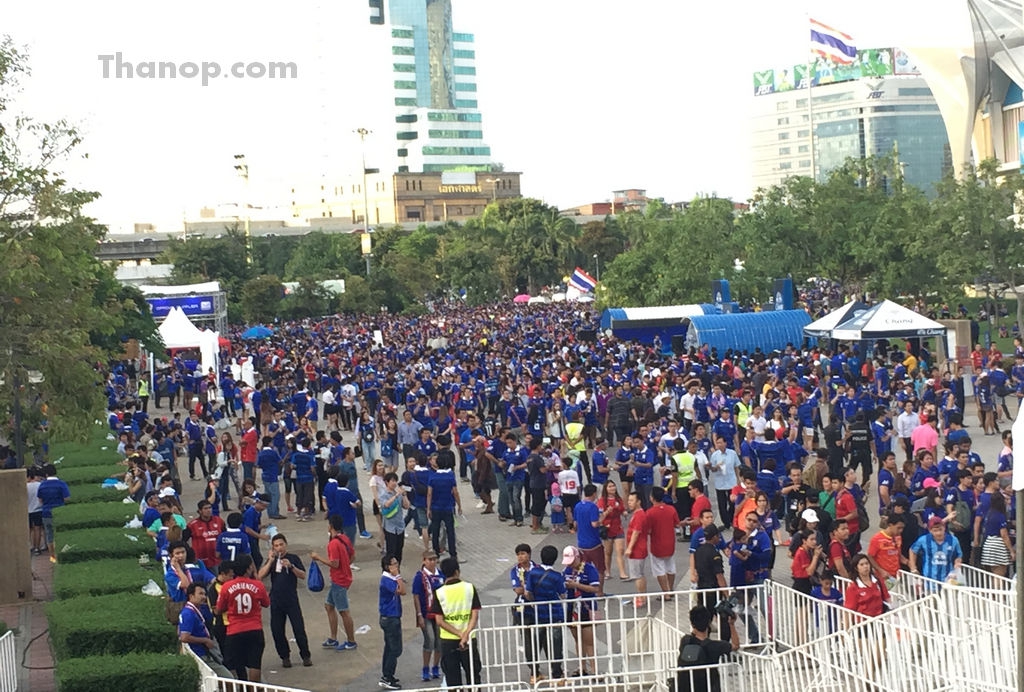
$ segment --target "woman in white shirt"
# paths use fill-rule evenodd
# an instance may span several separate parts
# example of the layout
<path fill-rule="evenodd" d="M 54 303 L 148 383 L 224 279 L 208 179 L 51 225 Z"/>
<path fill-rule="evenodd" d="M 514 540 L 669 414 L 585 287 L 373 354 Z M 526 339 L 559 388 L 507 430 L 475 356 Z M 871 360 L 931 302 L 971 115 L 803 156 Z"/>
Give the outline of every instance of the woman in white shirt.
<path fill-rule="evenodd" d="M 757 441 L 765 442 L 765 431 L 768 426 L 768 422 L 763 413 L 763 408 L 760 406 L 755 406 L 751 414 L 746 423 L 747 428 L 753 430 Z"/>

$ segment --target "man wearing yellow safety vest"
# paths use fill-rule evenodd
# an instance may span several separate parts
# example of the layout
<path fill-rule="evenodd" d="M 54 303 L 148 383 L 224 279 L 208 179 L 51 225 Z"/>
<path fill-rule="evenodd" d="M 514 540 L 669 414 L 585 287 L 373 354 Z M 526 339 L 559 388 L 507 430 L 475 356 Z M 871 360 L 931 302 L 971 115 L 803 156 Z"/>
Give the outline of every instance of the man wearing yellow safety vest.
<path fill-rule="evenodd" d="M 681 521 L 689 518 L 693 500 L 688 491 L 690 483 L 700 477 L 696 462 L 697 441 L 692 439 L 689 443 L 680 438 L 674 442 L 674 452 L 671 459 L 675 470 L 675 487 L 670 489 L 678 516 Z M 689 536 L 690 528 L 687 524 L 683 530 L 683 538 Z"/>
<path fill-rule="evenodd" d="M 579 461 L 579 465 L 582 469 L 581 478 L 585 475 L 587 484 L 591 482 L 591 471 L 588 457 L 586 451 L 586 445 L 584 431 L 585 427 L 581 419 L 581 415 L 577 412 L 573 417 L 572 421 L 566 424 L 566 443 L 569 451 L 578 453 L 571 456 L 578 456 Z"/>
<path fill-rule="evenodd" d="M 141 405 L 141 409 L 144 413 L 148 413 L 148 402 L 150 394 L 149 391 L 149 383 L 145 378 L 147 373 L 143 373 L 143 376 L 139 379 L 138 390 L 138 394 Z"/>
<path fill-rule="evenodd" d="M 742 430 L 746 427 L 747 422 L 751 415 L 753 407 L 752 400 L 752 395 L 750 390 L 744 390 L 739 401 L 735 404 L 736 422 L 737 427 Z"/>
<path fill-rule="evenodd" d="M 460 579 L 459 565 L 456 559 L 449 557 L 440 562 L 440 570 L 445 581 L 435 592 L 431 613 L 439 628 L 441 648 L 441 665 L 444 672 L 447 689 L 455 689 L 461 686 L 464 670 L 468 683 L 475 685 L 481 684 L 481 660 L 477 648 L 470 645 L 470 640 L 475 637 L 481 603 L 477 591 L 473 585 Z"/>

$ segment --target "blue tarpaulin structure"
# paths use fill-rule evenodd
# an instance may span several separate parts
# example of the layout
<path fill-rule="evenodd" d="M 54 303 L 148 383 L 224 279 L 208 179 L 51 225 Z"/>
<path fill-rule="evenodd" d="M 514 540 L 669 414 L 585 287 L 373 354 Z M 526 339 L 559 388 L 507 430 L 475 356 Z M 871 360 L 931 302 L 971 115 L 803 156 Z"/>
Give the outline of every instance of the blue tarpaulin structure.
<path fill-rule="evenodd" d="M 634 340 L 647 344 L 652 343 L 656 335 L 660 337 L 664 348 L 670 347 L 673 336 L 685 336 L 689 322 L 688 318 L 717 312 L 716 306 L 709 304 L 693 304 L 689 305 L 658 306 L 631 308 L 608 308 L 602 314 L 600 325 L 602 331 L 611 330 L 615 337 L 627 341 Z"/>
<path fill-rule="evenodd" d="M 727 350 L 752 352 L 756 347 L 765 352 L 785 348 L 787 344 L 800 345 L 803 340 L 803 328 L 811 322 L 809 315 L 803 310 L 779 310 L 759 312 L 724 314 L 707 314 L 686 318 L 689 323 L 686 335 L 686 347 L 701 347 L 704 343 L 716 349 L 720 354 Z"/>

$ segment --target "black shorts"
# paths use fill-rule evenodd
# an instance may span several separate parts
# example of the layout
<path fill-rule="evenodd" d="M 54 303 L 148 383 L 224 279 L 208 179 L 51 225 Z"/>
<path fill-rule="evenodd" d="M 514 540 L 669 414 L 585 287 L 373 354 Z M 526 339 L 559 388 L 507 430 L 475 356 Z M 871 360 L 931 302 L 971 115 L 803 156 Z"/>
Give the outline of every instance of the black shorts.
<path fill-rule="evenodd" d="M 574 507 L 579 501 L 579 494 L 562 494 L 562 500 L 565 513 L 568 517 L 572 517 Z"/>
<path fill-rule="evenodd" d="M 30 527 L 43 527 L 42 516 L 42 510 L 34 512 L 28 514 L 29 524 Z"/>
<path fill-rule="evenodd" d="M 230 666 L 236 669 L 243 667 L 260 671 L 265 645 L 263 629 L 248 631 L 227 636 L 225 642 Z"/>
<path fill-rule="evenodd" d="M 546 510 L 547 500 L 546 490 L 542 488 L 538 489 L 530 488 L 531 498 L 531 515 L 539 518 L 544 516 Z"/>

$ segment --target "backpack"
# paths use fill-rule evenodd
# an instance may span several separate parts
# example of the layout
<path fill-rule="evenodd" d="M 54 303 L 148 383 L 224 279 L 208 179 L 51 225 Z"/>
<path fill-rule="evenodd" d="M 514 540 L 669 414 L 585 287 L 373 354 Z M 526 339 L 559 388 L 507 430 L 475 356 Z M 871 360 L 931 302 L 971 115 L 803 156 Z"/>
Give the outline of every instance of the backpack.
<path fill-rule="evenodd" d="M 961 527 L 958 529 L 954 529 L 954 532 L 961 532 L 967 530 L 971 524 L 971 510 L 969 505 L 962 499 L 958 498 L 954 505 L 954 516 L 951 521 L 952 524 Z"/>
<path fill-rule="evenodd" d="M 677 662 L 678 667 L 692 667 L 704 665 L 708 664 L 705 644 L 707 640 L 699 640 L 691 635 L 687 635 L 682 638 L 680 642 L 680 649 Z"/>
<path fill-rule="evenodd" d="M 675 692 L 706 692 L 720 689 L 720 682 L 718 670 L 700 671 L 692 675 L 683 670 L 678 670 L 674 681 L 669 680 L 669 688 Z M 709 665 L 717 662 L 709 660 L 706 647 L 708 639 L 702 641 L 691 635 L 687 635 L 681 638 L 677 666 L 682 669 L 692 667 Z"/>
<path fill-rule="evenodd" d="M 863 498 L 854 493 L 851 493 L 854 500 L 857 514 L 859 531 L 864 532 L 868 528 L 870 523 L 868 514 L 864 503 Z"/>

